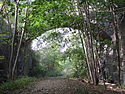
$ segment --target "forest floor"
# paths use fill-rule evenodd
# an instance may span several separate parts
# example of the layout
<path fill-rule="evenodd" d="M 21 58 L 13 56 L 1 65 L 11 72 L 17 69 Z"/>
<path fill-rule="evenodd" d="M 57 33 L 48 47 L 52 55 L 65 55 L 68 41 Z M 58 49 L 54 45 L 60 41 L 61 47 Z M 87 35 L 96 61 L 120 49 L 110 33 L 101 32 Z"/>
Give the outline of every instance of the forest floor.
<path fill-rule="evenodd" d="M 124 90 L 119 90 L 111 89 L 113 90 L 109 89 L 105 90 L 104 87 L 105 86 L 96 86 L 85 83 L 74 79 L 62 78 L 46 78 L 48 79 L 43 79 L 28 86 L 22 89 L 11 92 L 8 94 L 125 94 Z"/>

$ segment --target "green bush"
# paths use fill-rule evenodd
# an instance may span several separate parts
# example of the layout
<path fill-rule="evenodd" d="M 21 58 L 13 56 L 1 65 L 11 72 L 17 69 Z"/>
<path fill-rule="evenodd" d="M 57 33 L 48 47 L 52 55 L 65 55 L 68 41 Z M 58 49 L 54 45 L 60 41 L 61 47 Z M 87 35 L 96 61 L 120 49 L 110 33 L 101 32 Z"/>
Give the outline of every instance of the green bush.
<path fill-rule="evenodd" d="M 88 90 L 86 89 L 80 88 L 76 88 L 76 93 L 81 94 L 89 94 Z"/>
<path fill-rule="evenodd" d="M 45 77 L 47 68 L 43 66 L 38 65 L 33 68 L 34 76 L 39 77 Z"/>
<path fill-rule="evenodd" d="M 38 65 L 34 67 L 33 72 L 34 72 L 34 76 L 39 78 L 44 77 L 51 77 L 62 76 L 61 72 L 59 72 L 59 71 L 55 69 L 51 70 L 48 70 L 48 68 L 39 64 Z"/>
<path fill-rule="evenodd" d="M 125 89 L 125 85 L 120 85 L 119 88 L 124 89 Z"/>
<path fill-rule="evenodd" d="M 78 70 L 73 70 L 73 72 L 67 75 L 67 77 L 72 78 L 76 77 L 74 78 L 85 77 L 83 78 L 87 77 L 86 73 L 88 72 L 86 70 L 76 71 Z"/>
<path fill-rule="evenodd" d="M 59 72 L 52 70 L 54 71 L 49 71 L 46 73 L 46 77 L 54 77 L 61 76 L 63 75 Z"/>
<path fill-rule="evenodd" d="M 32 82 L 34 82 L 38 80 L 36 78 L 28 77 L 24 77 L 19 79 L 18 80 L 4 83 L 0 86 L 0 94 L 5 94 L 9 91 L 12 91 L 17 89 L 24 88 L 24 87 Z"/>

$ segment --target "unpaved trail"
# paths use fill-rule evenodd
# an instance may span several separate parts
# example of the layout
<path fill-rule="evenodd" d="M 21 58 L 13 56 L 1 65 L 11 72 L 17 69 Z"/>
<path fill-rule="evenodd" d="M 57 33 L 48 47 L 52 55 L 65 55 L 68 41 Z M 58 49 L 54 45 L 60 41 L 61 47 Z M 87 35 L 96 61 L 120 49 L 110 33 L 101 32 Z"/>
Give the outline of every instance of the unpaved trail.
<path fill-rule="evenodd" d="M 84 84 L 78 81 L 68 79 L 64 78 L 47 78 L 49 79 L 45 79 L 35 83 L 29 87 L 26 88 L 22 90 L 14 91 L 13 94 L 81 94 L 76 92 L 84 92 L 79 90 L 86 87 L 84 85 Z"/>
<path fill-rule="evenodd" d="M 12 92 L 8 93 L 9 94 L 124 94 L 124 93 L 109 91 L 104 91 L 101 87 L 101 91 L 100 88 L 97 89 L 92 86 L 88 85 L 77 80 L 68 79 L 64 78 L 47 78 L 49 79 L 44 79 L 38 82 L 34 83 L 31 85 L 22 89 Z"/>

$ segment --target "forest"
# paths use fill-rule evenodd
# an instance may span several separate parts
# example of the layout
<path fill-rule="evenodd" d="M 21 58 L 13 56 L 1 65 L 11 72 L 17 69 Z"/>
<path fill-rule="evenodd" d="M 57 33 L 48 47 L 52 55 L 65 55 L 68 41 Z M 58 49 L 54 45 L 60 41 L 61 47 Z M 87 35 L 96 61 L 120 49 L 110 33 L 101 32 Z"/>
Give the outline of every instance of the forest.
<path fill-rule="evenodd" d="M 0 0 L 0 94 L 125 94 L 125 0 Z"/>

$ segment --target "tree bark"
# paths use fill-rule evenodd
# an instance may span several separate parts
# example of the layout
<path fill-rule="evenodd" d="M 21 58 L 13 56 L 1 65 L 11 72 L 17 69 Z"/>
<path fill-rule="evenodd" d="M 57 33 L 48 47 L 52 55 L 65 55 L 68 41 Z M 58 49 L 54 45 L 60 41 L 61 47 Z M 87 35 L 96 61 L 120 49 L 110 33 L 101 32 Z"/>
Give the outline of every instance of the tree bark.
<path fill-rule="evenodd" d="M 83 52 L 84 55 L 85 53 L 86 57 L 85 62 L 86 62 L 88 74 L 89 74 L 88 77 L 89 80 L 92 79 L 92 75 L 90 67 L 88 60 L 88 55 L 86 50 L 84 38 L 82 38 L 82 35 L 79 30 L 79 35 L 81 40 Z"/>
<path fill-rule="evenodd" d="M 123 70 L 122 77 L 123 83 L 125 86 L 125 15 L 124 15 L 122 20 L 120 24 L 120 28 L 121 38 L 122 52 L 123 56 L 122 54 L 122 65 L 123 69 L 121 70 Z"/>
<path fill-rule="evenodd" d="M 83 35 L 83 39 L 81 38 L 82 39 L 81 41 L 83 42 L 82 47 L 83 45 L 84 52 L 86 56 L 86 61 L 88 69 L 89 78 L 92 83 L 94 82 L 94 79 L 92 78 L 94 78 L 92 74 L 93 71 L 92 66 L 93 68 L 91 58 L 90 54 L 91 56 L 90 51 L 89 46 L 90 48 L 89 44 L 91 43 L 89 43 L 88 34 L 85 32 L 87 32 L 85 26 L 86 26 L 86 22 L 84 20 L 83 12 L 82 12 L 80 7 L 78 6 L 79 4 L 79 0 L 77 0 L 77 4 L 76 4 L 78 9 L 78 13 L 77 14 L 81 15 L 83 19 L 83 23 L 81 28 L 80 28 L 82 31 L 81 30 L 82 36 L 80 35 L 82 38 Z M 80 26 L 80 25 L 79 24 L 79 26 Z"/>
<path fill-rule="evenodd" d="M 11 71 L 12 67 L 12 63 L 14 58 L 14 54 L 15 42 L 16 37 L 17 33 L 17 29 L 18 21 L 18 3 L 20 2 L 15 2 L 15 26 L 13 34 L 11 48 L 11 52 L 9 64 L 9 78 L 13 77 L 12 76 L 11 72 L 13 71 Z"/>
<path fill-rule="evenodd" d="M 120 46 L 119 48 L 120 44 L 119 41 L 120 41 L 119 37 L 119 33 L 118 30 L 119 32 L 118 23 L 115 12 L 114 11 L 114 7 L 112 6 L 114 6 L 112 1 L 110 2 L 111 14 L 113 18 L 113 29 L 115 36 L 116 41 L 115 42 L 116 46 L 115 44 L 117 53 L 118 69 L 118 80 L 120 85 L 121 83 L 121 78 L 120 80 L 121 76 L 121 66 L 120 53 Z"/>
<path fill-rule="evenodd" d="M 26 17 L 24 23 L 24 28 L 22 30 L 21 39 L 20 37 L 19 45 L 17 51 L 16 57 L 14 63 L 14 65 L 12 69 L 12 80 L 14 78 L 14 74 L 17 63 L 20 51 L 23 38 L 26 28 L 27 13 L 29 12 L 27 12 L 28 8 L 26 8 L 26 12 L 25 13 Z"/>
<path fill-rule="evenodd" d="M 91 57 L 91 61 L 93 66 L 93 76 L 94 84 L 97 85 L 98 84 L 97 81 L 98 77 L 97 76 L 97 68 L 96 64 L 97 66 L 95 59 L 95 55 L 93 42 L 94 38 L 93 40 L 93 36 L 91 28 L 90 19 L 89 10 L 89 6 L 88 2 L 86 2 L 84 8 L 85 13 L 86 17 L 86 25 L 87 23 L 86 28 L 88 33 L 89 45 L 90 51 L 91 55 L 90 53 Z"/>

